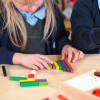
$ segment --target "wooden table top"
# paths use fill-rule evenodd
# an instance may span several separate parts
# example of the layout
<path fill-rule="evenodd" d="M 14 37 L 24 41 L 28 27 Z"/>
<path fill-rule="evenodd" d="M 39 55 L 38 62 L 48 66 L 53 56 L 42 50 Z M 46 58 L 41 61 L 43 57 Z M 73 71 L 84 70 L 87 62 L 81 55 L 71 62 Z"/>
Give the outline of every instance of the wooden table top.
<path fill-rule="evenodd" d="M 51 99 L 49 100 L 58 100 L 57 97 L 57 96 L 59 92 L 59 83 L 70 79 L 81 74 L 85 73 L 94 69 L 100 69 L 100 55 L 98 54 L 89 54 L 91 55 L 86 55 L 84 59 L 80 60 L 75 63 L 71 63 L 72 67 L 73 67 L 75 72 L 73 74 L 61 71 L 51 70 L 42 70 L 37 72 L 35 76 L 35 78 L 47 78 L 48 82 L 48 86 L 36 87 L 27 87 L 23 88 L 19 86 L 19 82 L 9 80 L 9 76 L 20 76 L 27 77 L 27 76 L 32 70 L 26 68 L 18 65 L 6 65 L 7 75 L 8 73 L 7 77 L 4 77 L 2 72 L 2 68 L 0 66 L 0 100 L 31 100 L 42 100 L 47 97 Z M 61 56 L 59 55 L 49 55 L 49 56 L 53 61 L 60 60 Z"/>

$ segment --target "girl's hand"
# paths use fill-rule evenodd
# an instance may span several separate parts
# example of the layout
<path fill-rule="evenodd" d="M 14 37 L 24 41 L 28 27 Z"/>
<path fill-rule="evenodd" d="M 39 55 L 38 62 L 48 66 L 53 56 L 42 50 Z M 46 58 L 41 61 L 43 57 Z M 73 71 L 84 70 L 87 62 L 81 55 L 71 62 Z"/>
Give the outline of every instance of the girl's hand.
<path fill-rule="evenodd" d="M 84 53 L 81 51 L 76 49 L 69 45 L 65 45 L 62 50 L 62 59 L 65 59 L 65 57 L 68 57 L 68 61 L 70 64 L 71 60 L 73 62 L 75 62 L 80 59 L 84 57 Z"/>
<path fill-rule="evenodd" d="M 52 65 L 53 61 L 51 59 L 46 56 L 38 54 L 27 54 L 15 53 L 13 57 L 13 64 L 20 64 L 26 66 L 27 68 L 36 69 L 34 70 L 44 69 L 44 66 L 46 69 L 50 69 L 47 63 L 51 63 Z"/>

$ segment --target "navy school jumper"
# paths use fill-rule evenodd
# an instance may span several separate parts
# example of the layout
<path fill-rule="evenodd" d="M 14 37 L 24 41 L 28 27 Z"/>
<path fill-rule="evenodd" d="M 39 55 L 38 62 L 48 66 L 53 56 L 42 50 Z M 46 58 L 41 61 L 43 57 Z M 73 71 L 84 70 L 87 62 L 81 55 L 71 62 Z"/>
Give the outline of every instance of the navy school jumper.
<path fill-rule="evenodd" d="M 49 39 L 48 39 L 45 47 L 46 53 L 47 55 L 56 54 L 61 54 L 61 51 L 64 45 L 71 45 L 71 43 L 68 38 L 69 34 L 70 33 L 65 30 L 63 18 L 57 6 L 55 5 L 54 4 L 54 9 L 56 20 L 57 20 L 56 25 L 57 28 L 54 29 L 52 34 Z M 21 48 L 14 46 L 14 45 L 11 41 L 9 37 L 7 29 L 2 30 L 4 20 L 3 22 L 3 19 L 1 15 L 0 16 L 0 64 L 13 64 L 12 61 L 12 60 L 14 53 L 22 51 L 21 50 Z M 55 43 L 55 47 L 54 45 Z"/>
<path fill-rule="evenodd" d="M 78 0 L 75 4 L 73 10 L 71 18 L 72 32 L 72 36 L 71 41 L 72 39 L 72 44 L 78 49 L 82 50 L 85 53 L 90 53 L 88 54 L 93 53 L 91 54 L 95 53 L 99 53 L 100 45 L 100 11 L 99 9 L 97 0 Z"/>

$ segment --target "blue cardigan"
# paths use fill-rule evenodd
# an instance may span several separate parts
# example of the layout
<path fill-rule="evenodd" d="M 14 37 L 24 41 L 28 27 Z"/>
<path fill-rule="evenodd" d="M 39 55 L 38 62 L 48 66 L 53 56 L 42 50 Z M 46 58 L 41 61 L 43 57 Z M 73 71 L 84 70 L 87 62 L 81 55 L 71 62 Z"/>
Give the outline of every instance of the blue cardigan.
<path fill-rule="evenodd" d="M 78 0 L 75 4 L 73 10 L 71 19 L 72 31 L 72 42 L 74 46 L 81 50 L 85 53 L 99 53 L 100 45 L 100 11 L 99 9 L 97 0 Z"/>
<path fill-rule="evenodd" d="M 54 29 L 52 34 L 48 40 L 47 41 L 45 51 L 46 49 L 46 53 L 47 55 L 54 54 L 61 54 L 61 51 L 64 45 L 66 45 L 71 44 L 68 38 L 69 34 L 70 33 L 65 30 L 63 18 L 57 6 L 55 4 L 54 6 L 54 12 L 56 17 L 57 23 L 56 22 L 57 29 Z M 14 46 L 9 37 L 7 29 L 2 30 L 3 24 L 4 22 L 2 17 L 0 14 L 0 31 L 1 29 L 0 34 L 0 64 L 13 64 L 12 61 L 12 60 L 14 53 L 19 52 L 21 52 L 21 48 Z M 55 41 L 55 46 L 56 44 L 55 48 L 52 47 L 54 47 L 53 45 Z"/>

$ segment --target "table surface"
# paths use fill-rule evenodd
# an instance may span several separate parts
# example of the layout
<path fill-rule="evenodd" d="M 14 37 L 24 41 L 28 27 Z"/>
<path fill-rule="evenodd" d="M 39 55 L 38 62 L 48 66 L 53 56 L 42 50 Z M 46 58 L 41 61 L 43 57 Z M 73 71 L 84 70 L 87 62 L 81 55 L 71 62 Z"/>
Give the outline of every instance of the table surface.
<path fill-rule="evenodd" d="M 100 55 L 98 54 L 91 54 L 89 55 L 85 55 L 85 58 L 75 63 L 71 63 L 72 67 L 73 67 L 75 72 L 73 73 L 74 74 L 61 71 L 51 70 L 42 70 L 37 72 L 35 76 L 35 78 L 47 78 L 48 82 L 48 86 L 38 87 L 27 87 L 23 88 L 19 86 L 19 82 L 9 80 L 9 76 L 20 76 L 27 77 L 28 74 L 31 73 L 32 70 L 26 68 L 18 65 L 6 65 L 7 75 L 8 73 L 7 77 L 4 77 L 2 72 L 2 68 L 0 66 L 0 100 L 31 100 L 42 100 L 47 97 L 51 98 L 49 99 L 52 100 L 58 100 L 57 97 L 57 96 L 59 92 L 59 83 L 70 79 L 74 77 L 82 74 L 92 70 L 95 69 L 100 69 Z M 49 56 L 53 61 L 60 60 L 61 56 L 59 55 L 49 55 Z"/>

